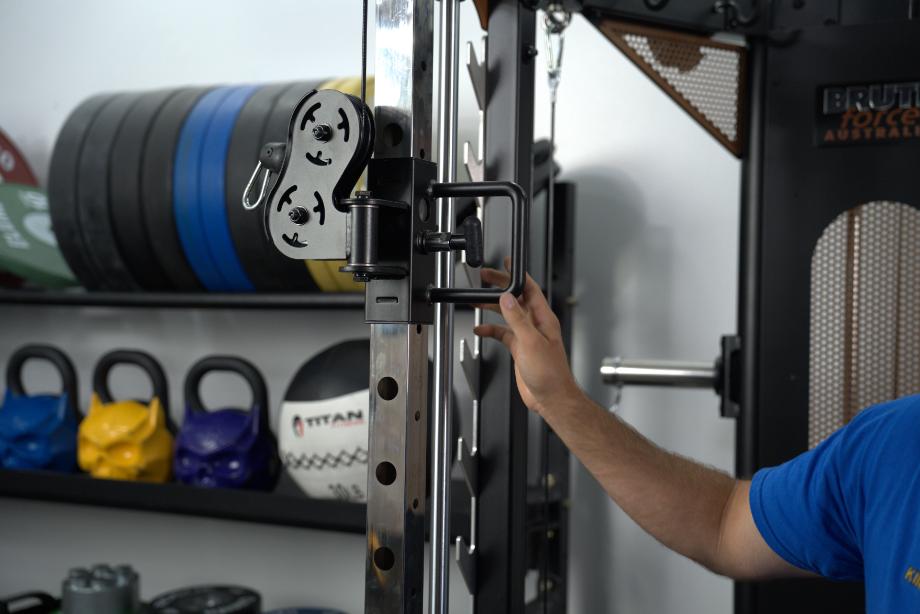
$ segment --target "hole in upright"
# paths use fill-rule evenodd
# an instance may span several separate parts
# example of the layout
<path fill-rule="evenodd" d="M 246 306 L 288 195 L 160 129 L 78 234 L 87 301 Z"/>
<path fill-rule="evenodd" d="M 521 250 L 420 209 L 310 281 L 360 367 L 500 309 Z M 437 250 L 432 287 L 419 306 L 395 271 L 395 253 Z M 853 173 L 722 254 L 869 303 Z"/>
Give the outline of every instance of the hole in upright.
<path fill-rule="evenodd" d="M 388 401 L 392 400 L 397 396 L 399 388 L 396 380 L 391 377 L 385 377 L 380 379 L 377 386 L 377 390 L 380 397 L 384 400 Z"/>
<path fill-rule="evenodd" d="M 394 483 L 397 476 L 397 472 L 395 466 L 389 462 L 385 461 L 378 464 L 376 468 L 376 477 L 379 482 L 384 485 L 390 485 Z"/>
<path fill-rule="evenodd" d="M 393 552 L 390 548 L 383 546 L 376 549 L 373 556 L 374 562 L 377 568 L 383 571 L 388 571 L 395 565 L 395 557 Z"/>
<path fill-rule="evenodd" d="M 383 132 L 386 144 L 390 147 L 397 147 L 402 143 L 404 135 L 401 127 L 395 123 L 390 123 L 385 126 Z"/>

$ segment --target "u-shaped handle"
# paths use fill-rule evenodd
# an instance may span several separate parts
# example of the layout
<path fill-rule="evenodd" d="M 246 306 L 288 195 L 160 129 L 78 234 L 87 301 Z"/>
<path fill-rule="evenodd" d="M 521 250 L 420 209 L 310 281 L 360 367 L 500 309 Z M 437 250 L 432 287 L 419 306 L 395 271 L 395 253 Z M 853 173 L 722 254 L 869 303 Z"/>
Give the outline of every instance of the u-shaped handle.
<path fill-rule="evenodd" d="M 76 373 L 73 363 L 65 353 L 59 349 L 50 345 L 33 344 L 24 346 L 16 350 L 9 359 L 6 372 L 6 380 L 7 388 L 15 394 L 21 396 L 27 394 L 22 383 L 22 369 L 26 361 L 33 359 L 40 359 L 50 362 L 59 372 L 62 382 L 62 392 L 67 394 L 72 407 L 76 410 L 78 406 L 78 382 Z"/>
<path fill-rule="evenodd" d="M 267 388 L 263 376 L 253 364 L 241 358 L 232 356 L 210 356 L 200 360 L 191 367 L 186 377 L 184 385 L 184 391 L 186 406 L 190 411 L 206 411 L 200 396 L 200 384 L 203 377 L 208 373 L 216 371 L 230 372 L 238 374 L 246 381 L 250 388 L 253 396 L 253 405 L 257 407 L 260 413 L 259 418 L 262 424 L 268 425 L 268 397 Z"/>
<path fill-rule="evenodd" d="M 512 205 L 511 248 L 512 267 L 510 284 L 506 288 L 466 289 L 430 287 L 428 297 L 430 302 L 478 304 L 483 303 L 497 303 L 502 293 L 509 292 L 516 296 L 520 296 L 524 290 L 526 269 L 525 230 L 527 226 L 528 198 L 522 187 L 513 182 L 503 181 L 488 181 L 484 182 L 450 183 L 432 183 L 427 191 L 431 199 L 447 198 L 508 197 Z"/>
<path fill-rule="evenodd" d="M 108 383 L 109 375 L 113 367 L 120 364 L 130 364 L 141 368 L 150 378 L 153 388 L 153 396 L 159 399 L 164 411 L 168 416 L 168 386 L 166 376 L 161 365 L 153 356 L 138 350 L 116 350 L 106 354 L 100 358 L 94 370 L 93 377 L 93 390 L 104 403 L 112 403 L 114 399 L 111 394 Z"/>

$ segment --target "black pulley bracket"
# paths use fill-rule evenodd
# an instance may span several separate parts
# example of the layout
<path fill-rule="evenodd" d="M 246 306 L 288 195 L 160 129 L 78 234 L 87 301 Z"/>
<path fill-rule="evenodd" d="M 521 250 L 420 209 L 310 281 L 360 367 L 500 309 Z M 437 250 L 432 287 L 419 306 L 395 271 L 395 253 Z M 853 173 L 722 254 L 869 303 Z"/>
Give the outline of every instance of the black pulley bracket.
<path fill-rule="evenodd" d="M 284 149 L 272 144 L 272 152 L 283 153 L 283 160 L 274 185 L 268 195 L 266 205 L 268 231 L 277 249 L 291 259 L 344 259 L 347 254 L 346 242 L 347 210 L 340 201 L 349 195 L 367 164 L 374 140 L 374 127 L 370 109 L 359 99 L 334 90 L 311 91 L 297 105 L 291 118 Z M 264 190 L 273 167 L 277 165 L 277 157 L 264 152 L 244 192 L 244 207 L 253 208 L 264 200 Z M 253 202 L 249 199 L 262 171 L 268 174 L 261 180 L 259 195 Z"/>
<path fill-rule="evenodd" d="M 303 262 L 285 257 L 276 248 L 267 230 L 266 212 L 263 208 L 247 209 L 240 205 L 240 191 L 245 187 L 266 143 L 286 140 L 292 111 L 306 93 L 315 90 L 319 82 L 268 85 L 253 95 L 241 112 L 233 132 L 227 159 L 227 215 L 236 251 L 244 269 L 257 290 L 275 292 L 298 291 L 317 292 L 318 288 Z M 277 178 L 277 173 L 265 173 L 261 179 L 268 193 L 270 175 Z"/>

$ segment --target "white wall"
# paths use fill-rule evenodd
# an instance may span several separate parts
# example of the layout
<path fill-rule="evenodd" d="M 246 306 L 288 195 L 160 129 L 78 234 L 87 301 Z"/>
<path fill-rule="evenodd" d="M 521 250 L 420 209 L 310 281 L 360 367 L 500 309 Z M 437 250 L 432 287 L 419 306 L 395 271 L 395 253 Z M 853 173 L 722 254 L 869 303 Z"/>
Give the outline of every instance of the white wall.
<path fill-rule="evenodd" d="M 600 402 L 610 405 L 613 391 L 601 385 L 597 370 L 604 356 L 682 360 L 711 360 L 717 355 L 719 335 L 735 331 L 739 163 L 698 126 L 584 19 L 576 18 L 566 38 L 563 74 L 558 107 L 558 156 L 566 179 L 577 182 L 576 310 L 572 364 L 581 384 Z M 731 583 L 666 550 L 636 527 L 606 496 L 586 471 L 575 462 L 570 576 L 572 613 L 615 613 L 712 614 L 731 612 Z M 733 471 L 734 423 L 719 418 L 717 397 L 713 393 L 628 389 L 623 394 L 620 415 L 661 446 L 728 471 Z M 548 107 L 545 80 L 538 71 L 536 134 L 548 134 Z M 541 56 L 537 71 L 546 70 Z"/>
<path fill-rule="evenodd" d="M 566 179 L 578 182 L 577 295 L 573 365 L 582 384 L 602 403 L 612 400 L 595 373 L 602 357 L 610 354 L 668 359 L 709 359 L 715 356 L 719 334 L 734 331 L 738 163 L 623 58 L 596 30 L 578 17 L 568 33 L 559 112 L 559 157 Z M 7 52 L 0 68 L 0 125 L 20 146 L 44 181 L 53 140 L 67 113 L 84 97 L 99 91 L 224 82 L 254 82 L 358 74 L 360 2 L 308 0 L 219 0 L 135 2 L 108 0 L 0 0 L 0 40 Z M 54 591 L 67 566 L 100 560 L 133 562 L 142 572 L 145 597 L 183 583 L 234 580 L 260 588 L 271 606 L 311 603 L 336 606 L 354 614 L 362 611 L 364 542 L 361 537 L 223 521 L 0 499 L 0 595 L 32 587 Z M 289 314 L 45 309 L 0 307 L 0 360 L 21 342 L 46 340 L 59 344 L 78 360 L 84 385 L 95 358 L 116 345 L 141 346 L 164 359 L 174 383 L 195 358 L 214 351 L 242 353 L 254 360 L 267 375 L 273 400 L 278 398 L 297 365 L 329 342 L 364 332 L 359 312 Z M 731 606 L 731 584 L 666 551 L 624 517 L 576 462 L 574 472 L 570 611 L 576 614 L 653 612 L 691 614 L 728 614 Z M 629 390 L 624 394 L 622 415 L 659 444 L 729 471 L 733 463 L 733 424 L 719 420 L 714 394 Z M 538 58 L 537 135 L 549 132 L 542 57 Z M 470 3 L 463 3 L 465 37 L 479 39 Z M 467 611 L 459 578 L 453 576 L 455 612 Z M 474 112 L 466 107 L 464 132 L 474 135 Z"/>

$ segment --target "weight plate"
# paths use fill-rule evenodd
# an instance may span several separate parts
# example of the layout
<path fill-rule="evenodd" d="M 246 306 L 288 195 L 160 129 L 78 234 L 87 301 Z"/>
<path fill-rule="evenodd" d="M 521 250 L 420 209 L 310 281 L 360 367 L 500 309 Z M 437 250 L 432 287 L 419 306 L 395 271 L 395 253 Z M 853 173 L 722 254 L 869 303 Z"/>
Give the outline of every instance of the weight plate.
<path fill-rule="evenodd" d="M 76 281 L 58 247 L 52 227 L 47 196 L 38 188 L 3 182 L 0 186 L 0 268 L 41 285 L 51 287 L 62 287 L 75 285 Z"/>
<path fill-rule="evenodd" d="M 307 269 L 315 283 L 322 292 L 338 292 L 339 288 L 338 283 L 327 265 L 327 261 L 313 260 L 307 260 L 305 263 Z"/>
<path fill-rule="evenodd" d="M 127 266 L 141 287 L 147 290 L 168 290 L 171 285 L 166 273 L 157 258 L 153 257 L 153 249 L 142 209 L 141 175 L 144 154 L 152 125 L 159 112 L 170 99 L 178 93 L 174 90 L 164 90 L 144 94 L 127 114 L 113 146 L 110 171 L 110 214 L 116 240 Z"/>
<path fill-rule="evenodd" d="M 266 291 L 317 290 L 316 284 L 304 270 L 300 261 L 289 259 L 281 254 L 268 236 L 264 223 L 264 212 L 261 208 L 246 210 L 241 206 L 242 194 L 256 165 L 262 145 L 268 142 L 286 140 L 286 130 L 294 107 L 303 95 L 315 87 L 315 83 L 294 84 L 286 83 L 263 87 L 251 97 L 240 113 L 231 140 L 227 160 L 226 195 L 227 218 L 237 254 L 244 268 L 257 290 Z"/>
<path fill-rule="evenodd" d="M 38 182 L 35 176 L 24 157 L 18 149 L 4 132 L 0 129 L 0 182 L 14 183 L 22 185 L 28 185 L 37 186 Z"/>
<path fill-rule="evenodd" d="M 199 207 L 202 225 L 212 257 L 219 271 L 228 284 L 227 290 L 242 292 L 252 292 L 255 288 L 242 266 L 236 252 L 230 232 L 226 204 L 226 176 L 227 158 L 230 141 L 238 117 L 244 105 L 257 90 L 256 85 L 235 87 L 216 109 L 206 133 L 202 153 Z"/>
<path fill-rule="evenodd" d="M 181 244 L 176 226 L 173 202 L 175 156 L 180 133 L 189 114 L 204 94 L 208 92 L 207 88 L 183 89 L 175 94 L 162 108 L 154 120 L 144 149 L 141 176 L 141 201 L 144 220 L 152 250 L 151 259 L 155 259 L 165 273 L 172 289 L 185 292 L 202 290 L 202 286 L 190 265 Z"/>
<path fill-rule="evenodd" d="M 149 604 L 148 611 L 152 614 L 261 614 L 261 597 L 257 592 L 243 587 L 233 586 L 196 586 L 165 593 L 157 597 Z"/>
<path fill-rule="evenodd" d="M 200 173 L 204 142 L 211 119 L 219 106 L 235 88 L 229 87 L 219 87 L 202 96 L 187 118 L 180 134 L 175 156 L 173 175 L 173 203 L 176 225 L 181 244 L 188 261 L 202 285 L 211 291 L 227 291 L 231 286 L 220 272 L 210 252 L 200 210 L 201 187 L 200 182 Z"/>
<path fill-rule="evenodd" d="M 77 190 L 79 183 L 79 162 L 86 134 L 98 114 L 105 104 L 112 99 L 112 95 L 99 95 L 88 99 L 79 105 L 67 119 L 58 135 L 52 154 L 49 175 L 49 202 L 52 225 L 60 250 L 70 268 L 84 287 L 91 289 L 99 287 L 99 276 L 85 248 L 77 208 Z"/>
<path fill-rule="evenodd" d="M 126 116 L 141 96 L 137 94 L 119 94 L 107 102 L 95 119 L 87 132 L 78 167 L 80 176 L 77 188 L 77 211 L 86 251 L 90 260 L 99 274 L 99 287 L 104 290 L 129 291 L 138 289 L 139 285 L 131 274 L 119 250 L 109 210 L 110 194 L 110 172 L 113 146 Z"/>

